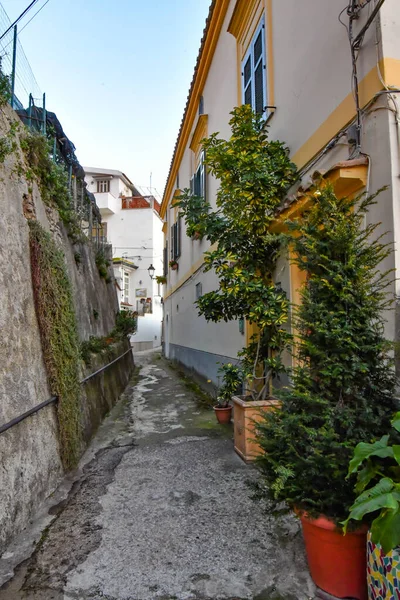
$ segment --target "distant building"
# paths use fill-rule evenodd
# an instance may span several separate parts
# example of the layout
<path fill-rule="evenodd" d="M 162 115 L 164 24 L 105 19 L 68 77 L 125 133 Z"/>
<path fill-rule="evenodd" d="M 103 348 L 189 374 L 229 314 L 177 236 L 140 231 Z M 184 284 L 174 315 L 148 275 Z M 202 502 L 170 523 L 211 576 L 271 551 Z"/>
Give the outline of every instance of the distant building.
<path fill-rule="evenodd" d="M 121 310 L 128 309 L 139 312 L 138 331 L 132 339 L 133 348 L 137 350 L 150 349 L 161 345 L 161 324 L 162 318 L 161 291 L 162 287 L 150 275 L 148 269 L 153 264 L 156 276 L 163 275 L 163 246 L 162 223 L 159 213 L 160 205 L 153 196 L 143 196 L 126 175 L 120 171 L 115 170 L 85 167 L 85 179 L 89 191 L 94 194 L 102 217 L 102 229 L 101 234 L 112 246 L 112 251 L 114 271 Z"/>

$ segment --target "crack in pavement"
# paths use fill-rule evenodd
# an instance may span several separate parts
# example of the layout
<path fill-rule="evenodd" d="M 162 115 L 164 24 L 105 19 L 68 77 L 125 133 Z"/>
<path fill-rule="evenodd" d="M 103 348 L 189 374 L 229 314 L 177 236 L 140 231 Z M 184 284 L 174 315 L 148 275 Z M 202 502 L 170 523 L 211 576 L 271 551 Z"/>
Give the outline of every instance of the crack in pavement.
<path fill-rule="evenodd" d="M 93 459 L 84 468 L 82 477 L 72 486 L 68 499 L 51 509 L 57 516 L 44 531 L 31 558 L 18 568 L 15 578 L 0 588 L 0 600 L 26 600 L 60 600 L 64 598 L 63 591 L 69 572 L 85 561 L 86 557 L 101 544 L 101 527 L 96 518 L 102 510 L 100 499 L 106 492 L 108 485 L 114 480 L 114 474 L 124 455 L 133 450 L 132 443 L 119 447 L 110 447 L 99 450 Z"/>

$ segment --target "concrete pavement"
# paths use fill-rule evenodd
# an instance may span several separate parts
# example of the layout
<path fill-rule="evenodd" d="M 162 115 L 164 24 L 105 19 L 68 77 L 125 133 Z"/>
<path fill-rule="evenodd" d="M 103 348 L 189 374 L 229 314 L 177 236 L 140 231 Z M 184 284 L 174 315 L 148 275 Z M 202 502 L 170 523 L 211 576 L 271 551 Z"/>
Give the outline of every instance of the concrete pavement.
<path fill-rule="evenodd" d="M 276 520 L 265 513 L 260 505 L 251 500 L 248 482 L 256 477 L 255 470 L 243 463 L 233 450 L 231 427 L 216 426 L 213 412 L 201 408 L 198 398 L 158 354 L 144 353 L 134 358 L 142 368 L 101 428 L 87 453 L 67 498 L 50 509 L 53 520 L 43 533 L 33 555 L 17 569 L 15 577 L 0 589 L 0 600 L 204 600 L 208 599 L 301 600 L 314 597 L 314 589 L 307 570 L 298 522 L 292 518 Z"/>

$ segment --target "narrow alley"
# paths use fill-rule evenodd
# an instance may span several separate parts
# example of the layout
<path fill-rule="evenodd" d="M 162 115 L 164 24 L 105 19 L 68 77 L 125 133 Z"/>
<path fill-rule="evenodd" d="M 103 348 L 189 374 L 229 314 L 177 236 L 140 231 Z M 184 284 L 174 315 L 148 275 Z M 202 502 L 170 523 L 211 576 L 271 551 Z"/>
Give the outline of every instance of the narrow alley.
<path fill-rule="evenodd" d="M 71 488 L 67 499 L 50 509 L 53 520 L 43 532 L 32 556 L 16 569 L 14 578 L 0 589 L 0 600 L 83 600 L 218 599 L 304 599 L 313 597 L 314 588 L 307 570 L 299 524 L 292 518 L 277 520 L 269 517 L 260 505 L 252 500 L 248 483 L 256 472 L 234 453 L 230 426 L 216 426 L 214 414 L 201 406 L 196 395 L 158 353 L 145 352 L 135 357 L 136 373 L 125 393 L 103 424 L 83 459 L 79 473 Z M 5 573 L 17 554 L 10 550 L 0 562 L 0 575 Z"/>

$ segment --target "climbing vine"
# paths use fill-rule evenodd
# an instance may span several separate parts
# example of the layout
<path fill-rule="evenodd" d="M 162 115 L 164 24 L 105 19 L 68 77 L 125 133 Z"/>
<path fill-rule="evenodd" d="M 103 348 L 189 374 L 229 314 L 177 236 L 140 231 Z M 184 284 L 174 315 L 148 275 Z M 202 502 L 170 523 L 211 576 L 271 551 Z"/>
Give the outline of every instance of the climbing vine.
<path fill-rule="evenodd" d="M 36 311 L 40 331 L 43 353 L 51 392 L 59 398 L 57 409 L 60 437 L 61 455 L 64 466 L 67 470 L 72 468 L 78 463 L 81 441 L 81 432 L 79 415 L 80 409 L 80 396 L 79 369 L 80 353 L 71 285 L 68 276 L 62 251 L 58 249 L 51 237 L 38 222 L 29 220 L 31 268 Z"/>
<path fill-rule="evenodd" d="M 21 139 L 20 144 L 29 165 L 26 175 L 27 181 L 37 179 L 43 201 L 50 206 L 56 206 L 61 219 L 67 228 L 69 235 L 73 242 L 84 242 L 86 238 L 82 233 L 76 212 L 73 208 L 71 196 L 69 191 L 68 180 L 68 175 L 63 164 L 56 164 L 51 157 L 51 149 L 50 144 L 46 137 L 38 133 L 33 133 L 29 132 Z"/>

